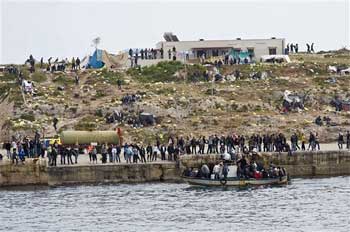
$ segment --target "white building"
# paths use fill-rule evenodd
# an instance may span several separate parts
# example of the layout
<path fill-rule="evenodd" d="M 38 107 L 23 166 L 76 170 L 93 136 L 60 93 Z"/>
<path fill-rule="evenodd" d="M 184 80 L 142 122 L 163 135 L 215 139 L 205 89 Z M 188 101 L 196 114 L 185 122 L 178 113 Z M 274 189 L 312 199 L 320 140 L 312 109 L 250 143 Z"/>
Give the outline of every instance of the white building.
<path fill-rule="evenodd" d="M 169 59 L 168 52 L 170 51 L 172 52 L 174 47 L 177 54 L 189 54 L 189 58 L 200 58 L 203 54 L 207 58 L 225 55 L 233 49 L 235 52 L 239 52 L 246 51 L 252 54 L 252 60 L 260 60 L 261 56 L 266 55 L 280 55 L 284 54 L 285 40 L 280 38 L 260 39 L 241 39 L 239 38 L 231 40 L 203 40 L 203 39 L 196 41 L 179 41 L 176 36 L 170 33 L 165 33 L 164 37 L 166 41 L 161 41 L 156 44 L 156 48 L 159 49 L 163 48 L 164 54 L 164 59 Z"/>

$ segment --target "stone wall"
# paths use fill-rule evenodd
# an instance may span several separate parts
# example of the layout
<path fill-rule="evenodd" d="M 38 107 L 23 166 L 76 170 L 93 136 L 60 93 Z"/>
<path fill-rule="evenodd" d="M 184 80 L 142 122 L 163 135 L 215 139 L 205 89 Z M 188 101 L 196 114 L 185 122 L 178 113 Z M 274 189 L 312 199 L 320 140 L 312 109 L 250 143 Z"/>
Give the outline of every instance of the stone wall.
<path fill-rule="evenodd" d="M 145 164 L 133 164 L 101 165 L 70 166 L 58 167 L 48 167 L 48 185 L 65 185 L 70 184 L 93 183 L 135 183 L 157 181 L 178 181 L 180 176 L 175 163 L 158 164 L 156 163 L 149 163 Z"/>
<path fill-rule="evenodd" d="M 262 163 L 267 167 L 271 161 L 276 165 L 285 167 L 290 175 L 295 177 L 322 176 L 350 175 L 350 152 L 346 150 L 340 151 L 329 151 L 307 152 L 297 152 L 290 156 L 286 153 L 262 153 L 258 161 Z M 219 155 L 192 155 L 190 156 L 185 156 L 181 157 L 181 164 L 182 168 L 187 167 L 198 167 L 202 164 L 207 163 L 215 163 L 221 160 Z"/>
<path fill-rule="evenodd" d="M 41 163 L 40 160 L 30 160 L 29 158 L 25 165 L 20 164 L 18 165 L 12 165 L 11 163 L 1 164 L 0 167 L 0 187 L 9 186 L 37 185 L 47 185 L 48 179 L 47 171 L 45 163 Z"/>

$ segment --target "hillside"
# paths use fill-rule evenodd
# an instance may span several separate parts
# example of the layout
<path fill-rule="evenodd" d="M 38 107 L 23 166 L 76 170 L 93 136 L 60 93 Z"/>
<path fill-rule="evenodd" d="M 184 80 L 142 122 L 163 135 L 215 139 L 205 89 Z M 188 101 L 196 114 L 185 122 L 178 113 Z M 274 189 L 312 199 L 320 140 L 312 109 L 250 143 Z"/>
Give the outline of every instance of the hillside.
<path fill-rule="evenodd" d="M 225 76 L 239 70 L 241 74 L 241 80 L 210 82 L 204 81 L 203 73 L 207 68 L 200 65 L 185 65 L 175 62 L 161 63 L 155 66 L 124 71 L 90 70 L 78 71 L 79 85 L 75 83 L 75 73 L 71 71 L 51 73 L 40 70 L 32 74 L 22 67 L 25 79 L 34 81 L 35 95 L 22 94 L 19 86 L 16 82 L 16 76 L 9 74 L 0 77 L 0 139 L 5 140 L 15 134 L 31 134 L 36 130 L 44 131 L 46 137 L 56 135 L 52 125 L 53 118 L 58 117 L 58 131 L 69 129 L 107 130 L 121 127 L 126 141 L 150 142 L 157 136 L 165 140 L 168 135 L 193 135 L 226 134 L 233 131 L 248 135 L 254 133 L 281 132 L 289 134 L 297 130 L 319 132 L 322 143 L 335 140 L 339 131 L 350 129 L 350 112 L 336 112 L 329 102 L 337 96 L 342 99 L 349 99 L 350 76 L 331 74 L 327 71 L 328 65 L 333 65 L 350 67 L 350 58 L 348 54 L 335 52 L 322 54 L 303 54 L 291 56 L 292 63 L 286 64 L 263 64 L 223 66 L 219 71 Z M 282 113 L 283 94 L 286 89 L 301 96 L 306 95 L 305 109 Z M 136 121 L 140 111 L 156 115 L 155 125 L 135 128 L 126 121 Z M 121 123 L 107 123 L 105 118 L 112 114 L 114 110 L 123 111 L 126 119 Z M 318 115 L 322 117 L 327 116 L 331 118 L 332 126 L 318 126 L 313 122 Z M 121 98 L 127 94 L 136 94 L 138 99 L 134 104 L 122 105 Z M 255 72 L 263 73 L 263 79 L 254 80 L 250 77 Z M 122 90 L 117 89 L 117 81 L 122 80 Z M 329 77 L 335 77 L 332 81 Z"/>

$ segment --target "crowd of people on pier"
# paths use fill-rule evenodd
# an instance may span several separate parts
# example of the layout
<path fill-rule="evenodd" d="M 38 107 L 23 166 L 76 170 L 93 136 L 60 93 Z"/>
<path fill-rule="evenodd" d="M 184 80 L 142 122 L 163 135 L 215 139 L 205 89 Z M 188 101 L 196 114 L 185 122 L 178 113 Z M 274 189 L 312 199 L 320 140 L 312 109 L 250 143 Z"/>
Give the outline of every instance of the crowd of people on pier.
<path fill-rule="evenodd" d="M 191 137 L 175 137 L 171 136 L 165 141 L 157 138 L 154 144 L 149 143 L 145 145 L 141 143 L 107 144 L 85 145 L 87 146 L 76 145 L 72 146 L 59 144 L 58 140 L 53 141 L 42 139 L 40 134 L 37 130 L 32 138 L 24 137 L 13 137 L 12 140 L 3 143 L 3 148 L 6 152 L 7 158 L 17 165 L 20 162 L 24 163 L 26 158 L 30 158 L 47 157 L 49 165 L 56 166 L 58 162 L 58 156 L 61 165 L 70 165 L 78 163 L 78 156 L 81 154 L 88 156 L 91 164 L 102 163 L 120 163 L 122 154 L 126 163 L 142 163 L 158 161 L 176 161 L 181 155 L 192 154 L 198 155 L 207 154 L 223 154 L 227 153 L 233 156 L 240 154 L 248 154 L 252 152 L 288 152 L 289 155 L 295 155 L 294 151 L 321 150 L 318 134 L 313 132 L 309 133 L 308 137 L 303 133 L 296 132 L 291 135 L 288 142 L 287 138 L 283 133 L 259 134 L 254 134 L 250 136 L 239 135 L 235 134 L 221 135 L 214 134 L 209 136 Z M 350 133 L 348 130 L 345 135 L 339 133 L 337 141 L 339 149 L 350 148 Z"/>

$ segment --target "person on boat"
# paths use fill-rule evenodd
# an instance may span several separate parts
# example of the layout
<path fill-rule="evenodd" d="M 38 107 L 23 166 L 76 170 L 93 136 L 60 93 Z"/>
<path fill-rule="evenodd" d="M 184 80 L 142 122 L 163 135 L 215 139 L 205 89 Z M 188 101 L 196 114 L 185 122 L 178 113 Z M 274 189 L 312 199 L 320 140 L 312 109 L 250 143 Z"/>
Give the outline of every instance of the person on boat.
<path fill-rule="evenodd" d="M 219 178 L 220 180 L 220 164 L 217 163 L 214 167 L 213 169 L 214 179 L 218 180 Z"/>
<path fill-rule="evenodd" d="M 227 176 L 229 171 L 228 164 L 225 162 L 223 165 L 222 174 L 225 180 L 226 178 L 227 180 Z"/>
<path fill-rule="evenodd" d="M 244 155 L 243 155 L 241 159 L 237 161 L 237 175 L 240 179 L 243 176 L 247 175 L 246 174 L 245 169 L 246 171 L 247 161 Z"/>
<path fill-rule="evenodd" d="M 205 164 L 203 164 L 201 168 L 201 171 L 202 177 L 206 178 L 210 178 L 210 171 L 209 167 Z"/>

